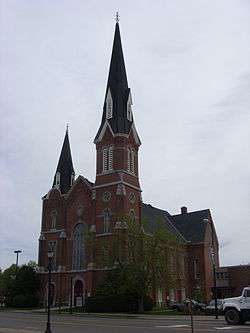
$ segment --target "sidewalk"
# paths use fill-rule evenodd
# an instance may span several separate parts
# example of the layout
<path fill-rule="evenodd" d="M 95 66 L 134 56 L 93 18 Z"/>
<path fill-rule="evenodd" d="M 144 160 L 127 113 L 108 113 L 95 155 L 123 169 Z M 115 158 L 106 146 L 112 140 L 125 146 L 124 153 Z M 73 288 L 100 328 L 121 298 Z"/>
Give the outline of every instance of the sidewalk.
<path fill-rule="evenodd" d="M 147 320 L 151 319 L 158 320 L 163 320 L 170 319 L 175 320 L 181 319 L 190 320 L 190 315 L 181 314 L 179 315 L 170 315 L 168 314 L 164 315 L 158 314 L 160 315 L 152 314 L 141 314 L 119 313 L 94 313 L 78 312 L 74 312 L 71 314 L 68 312 L 63 312 L 59 313 L 59 308 L 57 307 L 52 309 L 51 315 L 66 316 L 87 317 L 104 318 L 123 319 L 121 318 L 128 319 L 134 319 Z M 45 314 L 46 312 L 44 308 L 43 309 L 25 310 L 4 310 L 6 311 L 22 313 L 30 313 Z M 212 321 L 216 319 L 213 315 L 207 316 L 209 315 L 194 315 L 194 321 Z M 224 317 L 219 315 L 218 322 L 224 321 Z M 61 307 L 61 310 L 69 309 L 69 307 Z"/>

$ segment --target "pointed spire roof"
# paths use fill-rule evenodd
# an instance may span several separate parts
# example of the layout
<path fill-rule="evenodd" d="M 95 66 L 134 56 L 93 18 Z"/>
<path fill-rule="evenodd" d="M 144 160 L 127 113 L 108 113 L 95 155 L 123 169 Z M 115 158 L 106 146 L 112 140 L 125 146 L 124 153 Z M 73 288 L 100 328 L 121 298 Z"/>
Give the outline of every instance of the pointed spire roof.
<path fill-rule="evenodd" d="M 127 104 L 130 92 L 128 84 L 125 65 L 122 47 L 119 25 L 117 20 L 115 27 L 115 32 L 112 52 L 109 72 L 105 96 L 103 110 L 102 121 L 100 127 L 96 136 L 96 140 L 99 135 L 106 120 L 106 101 L 109 90 L 111 95 L 113 104 L 112 113 L 112 118 L 107 120 L 109 123 L 114 133 L 123 133 L 128 134 L 131 128 L 133 121 L 129 121 L 127 118 Z"/>
<path fill-rule="evenodd" d="M 72 179 L 72 175 L 76 174 L 75 173 L 74 171 L 73 164 L 71 154 L 69 139 L 68 132 L 68 124 L 67 127 L 61 152 L 59 160 L 56 171 L 56 174 L 60 172 L 60 184 L 59 188 L 60 188 L 62 194 L 66 193 L 70 188 L 71 187 Z M 55 174 L 53 185 L 53 188 L 56 184 L 56 176 Z"/>

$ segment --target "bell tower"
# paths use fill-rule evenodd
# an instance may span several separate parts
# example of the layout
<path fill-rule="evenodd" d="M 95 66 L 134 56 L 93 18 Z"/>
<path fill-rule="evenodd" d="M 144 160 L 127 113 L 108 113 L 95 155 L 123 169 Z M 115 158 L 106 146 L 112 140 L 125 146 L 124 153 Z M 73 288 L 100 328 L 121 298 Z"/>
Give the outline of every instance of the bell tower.
<path fill-rule="evenodd" d="M 126 218 L 130 218 L 140 223 L 141 191 L 139 182 L 138 161 L 138 153 L 141 143 L 135 127 L 132 106 L 132 98 L 131 91 L 128 84 L 125 65 L 122 48 L 119 25 L 118 20 L 116 23 L 111 60 L 107 84 L 104 101 L 102 118 L 100 126 L 94 141 L 96 145 L 96 178 L 94 188 L 93 196 L 96 201 L 96 227 L 98 233 L 109 233 L 119 223 Z"/>

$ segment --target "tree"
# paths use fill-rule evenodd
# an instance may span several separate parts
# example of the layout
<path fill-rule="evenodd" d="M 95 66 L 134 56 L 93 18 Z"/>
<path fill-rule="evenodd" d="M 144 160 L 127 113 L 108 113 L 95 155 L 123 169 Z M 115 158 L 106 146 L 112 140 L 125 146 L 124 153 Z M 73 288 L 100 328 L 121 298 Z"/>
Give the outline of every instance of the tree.
<path fill-rule="evenodd" d="M 23 307 L 32 307 L 37 305 L 39 300 L 38 295 L 39 290 L 40 286 L 40 280 L 34 268 L 34 263 L 30 264 L 23 265 L 16 270 L 16 265 L 12 265 L 3 272 L 1 280 L 2 280 L 3 293 L 6 298 L 6 306 Z"/>
<path fill-rule="evenodd" d="M 155 295 L 158 288 L 164 289 L 173 287 L 177 285 L 178 258 L 182 253 L 184 245 L 178 238 L 170 233 L 163 221 L 159 219 L 155 224 L 154 230 L 149 233 L 146 233 L 143 226 L 135 222 L 130 220 L 125 221 L 116 226 L 111 237 L 96 240 L 92 237 L 92 241 L 96 242 L 94 259 L 98 266 L 113 268 L 113 271 L 109 272 L 101 285 L 97 289 L 96 294 L 102 295 L 119 294 L 136 296 L 138 303 L 139 312 L 143 312 L 144 306 L 144 300 L 146 295 Z"/>

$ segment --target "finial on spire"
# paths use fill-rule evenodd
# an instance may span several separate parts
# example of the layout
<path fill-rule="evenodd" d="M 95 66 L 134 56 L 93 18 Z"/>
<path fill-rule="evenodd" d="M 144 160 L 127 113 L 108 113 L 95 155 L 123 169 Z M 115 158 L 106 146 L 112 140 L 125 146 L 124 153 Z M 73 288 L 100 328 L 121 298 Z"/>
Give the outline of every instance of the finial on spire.
<path fill-rule="evenodd" d="M 117 10 L 115 17 L 116 24 L 117 23 L 119 23 L 120 19 L 120 17 L 118 12 Z"/>
<path fill-rule="evenodd" d="M 67 122 L 66 127 L 66 133 L 68 133 L 69 128 L 69 124 Z"/>

